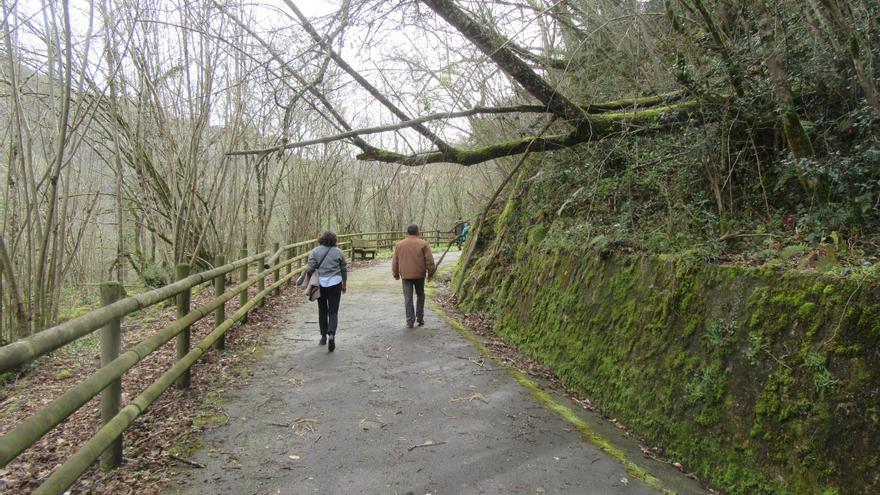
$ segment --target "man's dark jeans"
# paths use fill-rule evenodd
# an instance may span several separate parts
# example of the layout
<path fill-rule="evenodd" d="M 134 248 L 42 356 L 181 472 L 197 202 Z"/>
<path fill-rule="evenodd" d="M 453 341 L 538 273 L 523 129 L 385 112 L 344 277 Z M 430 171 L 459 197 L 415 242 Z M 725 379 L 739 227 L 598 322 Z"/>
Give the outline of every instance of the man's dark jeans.
<path fill-rule="evenodd" d="M 341 296 L 341 291 L 342 283 L 329 287 L 321 287 L 321 296 L 317 299 L 319 315 L 319 327 L 321 335 L 327 335 L 334 336 L 337 330 L 338 318 L 338 312 Z"/>
<path fill-rule="evenodd" d="M 411 325 L 417 320 L 420 322 L 424 320 L 424 309 L 425 295 L 424 290 L 425 278 L 420 279 L 402 280 L 406 314 L 406 322 Z M 413 289 L 415 289 L 417 299 L 414 310 L 413 306 Z"/>

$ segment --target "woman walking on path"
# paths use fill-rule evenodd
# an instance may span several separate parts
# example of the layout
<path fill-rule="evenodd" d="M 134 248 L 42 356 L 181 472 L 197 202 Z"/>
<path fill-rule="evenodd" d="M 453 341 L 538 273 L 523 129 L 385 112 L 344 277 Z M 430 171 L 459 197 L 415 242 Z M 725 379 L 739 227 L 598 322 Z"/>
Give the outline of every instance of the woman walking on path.
<path fill-rule="evenodd" d="M 312 250 L 308 258 L 308 272 L 312 273 L 317 268 L 320 288 L 320 295 L 318 299 L 319 325 L 321 336 L 320 345 L 328 344 L 328 351 L 333 352 L 335 348 L 335 338 L 338 322 L 338 312 L 341 295 L 346 292 L 347 272 L 347 263 L 343 252 L 337 246 L 337 236 L 332 232 L 326 231 L 319 238 L 319 245 Z"/>

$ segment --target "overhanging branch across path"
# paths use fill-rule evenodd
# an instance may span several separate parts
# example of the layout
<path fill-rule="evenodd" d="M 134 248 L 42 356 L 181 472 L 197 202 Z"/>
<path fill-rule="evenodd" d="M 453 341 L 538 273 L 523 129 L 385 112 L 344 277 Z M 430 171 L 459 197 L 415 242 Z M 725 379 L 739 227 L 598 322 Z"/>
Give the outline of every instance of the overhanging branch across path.
<path fill-rule="evenodd" d="M 411 155 L 406 155 L 373 148 L 364 151 L 358 158 L 362 160 L 372 160 L 409 165 L 420 165 L 445 161 L 466 165 L 470 165 L 491 159 L 520 153 L 528 143 L 535 142 L 533 149 L 545 151 L 567 147 L 593 139 L 583 139 L 589 134 L 576 132 L 544 138 L 526 137 L 520 140 L 500 143 L 478 150 L 449 148 L 445 151 Z M 693 101 L 676 102 L 684 96 L 683 92 L 677 91 L 660 95 L 603 102 L 583 105 L 584 113 L 589 116 L 590 126 L 577 126 L 591 128 L 594 135 L 597 131 L 601 134 L 593 137 L 604 137 L 605 129 L 615 127 L 607 124 L 617 121 L 623 126 L 644 123 L 660 115 L 657 109 L 665 109 L 670 117 L 679 116 L 679 112 L 684 109 L 690 111 L 694 108 Z M 393 124 L 357 129 L 329 136 L 257 149 L 234 151 L 226 153 L 233 156 L 263 154 L 340 141 L 360 136 L 390 132 L 417 126 L 432 121 L 481 115 L 524 113 L 551 113 L 544 105 L 515 105 L 513 106 L 489 107 L 482 106 L 460 111 L 436 113 Z M 480 159 L 484 155 L 489 158 Z M 619 112 L 628 109 L 632 111 Z"/>
<path fill-rule="evenodd" d="M 359 129 L 346 128 L 343 132 L 334 135 L 250 150 L 232 151 L 228 155 L 268 154 L 296 148 L 347 140 L 360 148 L 359 160 L 401 164 L 407 166 L 419 166 L 431 163 L 453 163 L 467 166 L 506 156 L 521 154 L 527 149 L 538 152 L 565 148 L 623 133 L 640 133 L 663 130 L 688 121 L 699 111 L 702 100 L 696 99 L 681 101 L 684 96 L 682 92 L 596 104 L 579 105 L 563 94 L 547 80 L 531 68 L 512 47 L 512 42 L 495 29 L 475 19 L 451 0 L 420 0 L 471 42 L 501 70 L 540 104 L 494 107 L 481 107 L 412 118 L 349 65 L 315 29 L 309 20 L 291 0 L 284 0 L 308 34 L 321 50 L 373 97 L 400 119 L 399 123 Z M 433 121 L 466 117 L 481 114 L 509 114 L 514 113 L 550 113 L 569 130 L 546 136 L 526 136 L 517 140 L 498 142 L 478 149 L 459 149 L 447 143 L 423 124 Z M 366 143 L 361 136 L 402 130 L 408 127 L 429 139 L 434 149 L 408 154 L 376 148 Z"/>
<path fill-rule="evenodd" d="M 528 136 L 520 139 L 497 143 L 477 149 L 455 149 L 450 154 L 438 151 L 422 154 L 408 155 L 377 149 L 365 151 L 356 157 L 360 160 L 366 160 L 402 164 L 408 166 L 419 166 L 435 163 L 452 163 L 468 166 L 503 157 L 517 155 L 523 153 L 528 149 L 534 152 L 542 152 L 569 148 L 579 144 L 596 141 L 622 133 L 641 134 L 671 129 L 688 121 L 701 110 L 702 101 L 692 100 L 677 104 L 650 108 L 634 112 L 610 113 L 589 117 L 589 126 L 578 126 L 569 133 L 546 136 Z"/>

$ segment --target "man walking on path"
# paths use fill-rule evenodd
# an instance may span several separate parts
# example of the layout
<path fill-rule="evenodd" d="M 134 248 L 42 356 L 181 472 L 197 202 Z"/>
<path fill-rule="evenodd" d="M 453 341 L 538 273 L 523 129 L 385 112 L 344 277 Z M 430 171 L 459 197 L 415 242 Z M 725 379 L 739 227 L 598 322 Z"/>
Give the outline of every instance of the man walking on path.
<path fill-rule="evenodd" d="M 417 321 L 419 326 L 424 325 L 424 287 L 426 274 L 429 280 L 434 274 L 435 266 L 431 249 L 427 242 L 419 237 L 419 229 L 417 225 L 413 224 L 407 227 L 407 236 L 395 246 L 392 261 L 392 272 L 395 280 L 402 280 L 406 314 L 406 328 L 412 328 Z M 413 306 L 413 292 L 414 288 L 417 296 L 415 310 Z"/>

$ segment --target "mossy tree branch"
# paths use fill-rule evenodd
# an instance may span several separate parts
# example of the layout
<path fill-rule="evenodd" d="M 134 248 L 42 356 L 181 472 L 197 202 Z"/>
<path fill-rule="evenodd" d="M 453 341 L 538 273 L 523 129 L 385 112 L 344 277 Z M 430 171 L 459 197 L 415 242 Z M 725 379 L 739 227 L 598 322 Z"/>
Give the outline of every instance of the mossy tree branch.
<path fill-rule="evenodd" d="M 435 163 L 453 163 L 468 166 L 503 157 L 521 154 L 528 150 L 532 152 L 543 152 L 567 148 L 580 144 L 599 140 L 625 132 L 640 133 L 659 131 L 675 127 L 688 120 L 698 112 L 703 102 L 698 100 L 689 100 L 678 104 L 655 107 L 638 111 L 592 115 L 587 118 L 589 126 L 577 126 L 575 130 L 568 133 L 545 136 L 530 136 L 515 140 L 497 143 L 477 149 L 453 149 L 449 154 L 440 151 L 410 155 L 377 149 L 366 151 L 356 157 L 360 160 L 366 160 L 402 164 L 408 166 L 419 166 Z"/>
<path fill-rule="evenodd" d="M 539 105 L 515 105 L 496 107 L 475 107 L 464 111 L 434 113 L 399 123 L 351 130 L 337 134 L 293 143 L 281 144 L 269 147 L 249 150 L 233 151 L 226 154 L 231 156 L 242 155 L 264 154 L 319 144 L 325 144 L 372 134 L 394 131 L 415 126 L 426 122 L 479 115 L 523 114 L 530 113 L 549 113 L 546 107 Z M 664 94 L 646 97 L 616 100 L 583 105 L 582 109 L 589 114 L 599 114 L 630 109 L 648 108 L 664 104 L 670 104 L 679 100 L 685 95 L 681 90 Z M 365 147 L 358 144 L 366 155 L 382 151 L 369 146 Z"/>
<path fill-rule="evenodd" d="M 522 105 L 509 107 L 485 107 L 410 118 L 349 67 L 320 36 L 290 1 L 285 1 L 304 26 L 314 41 L 341 67 L 353 77 L 379 101 L 392 110 L 402 121 L 395 124 L 346 131 L 335 135 L 294 143 L 283 143 L 268 148 L 231 152 L 236 155 L 265 154 L 306 146 L 344 140 L 350 140 L 361 149 L 360 160 L 418 166 L 434 163 L 453 163 L 467 166 L 506 156 L 521 154 L 526 151 L 541 152 L 566 148 L 625 132 L 642 132 L 670 127 L 687 120 L 701 104 L 701 100 L 678 101 L 685 95 L 680 91 L 660 95 L 592 104 L 578 105 L 562 94 L 531 68 L 511 46 L 511 42 L 491 27 L 473 19 L 452 0 L 421 0 L 430 8 L 464 36 L 528 93 L 538 101 L 541 105 Z M 495 143 L 478 149 L 459 149 L 440 140 L 422 124 L 430 121 L 465 117 L 480 114 L 501 114 L 506 113 L 548 113 L 570 129 L 550 136 L 527 136 L 520 139 Z M 364 135 L 396 131 L 410 127 L 425 136 L 433 143 L 434 150 L 420 153 L 406 154 L 377 148 L 366 144 L 360 137 Z"/>
<path fill-rule="evenodd" d="M 308 19 L 296 6 L 291 0 L 283 0 L 298 19 L 308 34 L 334 62 L 350 76 L 373 97 L 400 119 L 405 121 L 411 119 L 408 114 L 392 102 L 341 57 L 320 35 L 314 28 Z M 441 150 L 450 150 L 449 145 L 425 126 L 418 124 L 413 127 L 430 141 Z"/>
<path fill-rule="evenodd" d="M 422 0 L 422 2 L 450 24 L 494 62 L 499 68 L 524 88 L 531 95 L 546 105 L 549 111 L 559 116 L 579 122 L 584 114 L 583 110 L 565 96 L 561 94 L 544 79 L 534 72 L 531 67 L 515 54 L 509 46 L 509 41 L 487 25 L 479 23 L 470 17 L 451 0 Z"/>
<path fill-rule="evenodd" d="M 694 4 L 693 6 L 689 5 L 687 0 L 679 0 L 685 7 L 692 11 L 696 10 L 704 22 L 704 26 L 710 34 L 715 45 L 715 49 L 720 56 L 727 71 L 732 85 L 738 97 L 745 96 L 744 81 L 741 68 L 735 59 L 722 31 L 715 20 L 712 14 L 702 0 L 691 0 Z"/>

